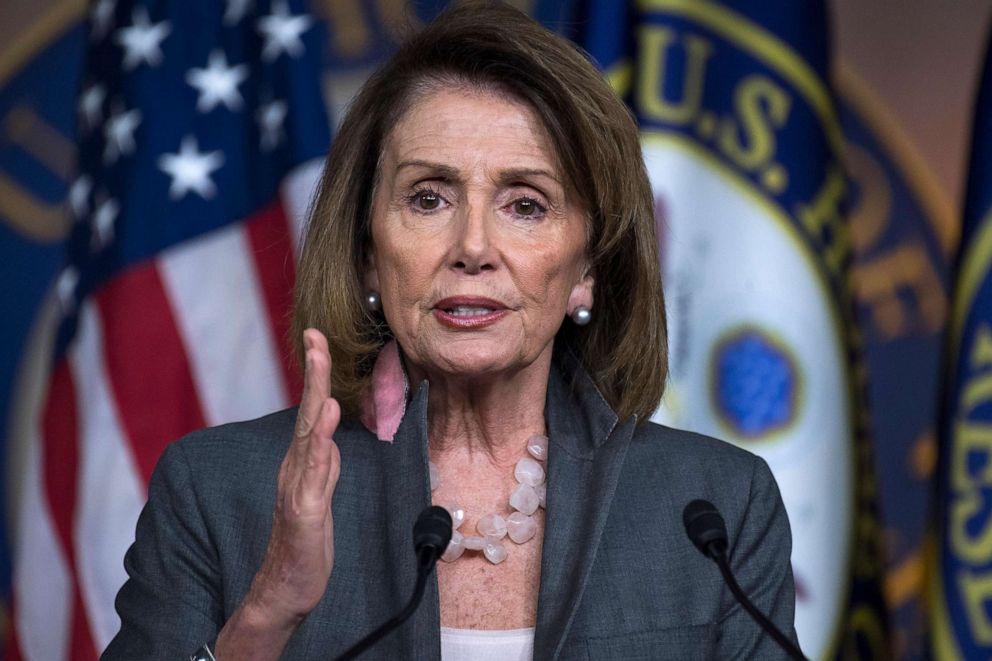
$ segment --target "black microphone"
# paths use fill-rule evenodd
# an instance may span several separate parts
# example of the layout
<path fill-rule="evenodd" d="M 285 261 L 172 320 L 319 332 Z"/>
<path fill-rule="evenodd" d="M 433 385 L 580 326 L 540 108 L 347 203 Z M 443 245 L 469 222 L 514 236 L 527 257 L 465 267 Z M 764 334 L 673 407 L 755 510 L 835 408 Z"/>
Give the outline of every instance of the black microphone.
<path fill-rule="evenodd" d="M 449 544 L 453 531 L 453 524 L 450 514 L 445 508 L 438 506 L 431 506 L 422 511 L 414 525 L 413 532 L 414 546 L 419 564 L 429 563 L 426 569 L 427 573 L 432 569 Z"/>
<path fill-rule="evenodd" d="M 781 646 L 791 658 L 803 661 L 808 661 L 799 648 L 788 638 L 762 613 L 758 610 L 741 589 L 731 571 L 726 555 L 728 545 L 726 527 L 722 516 L 716 507 L 708 501 L 698 499 L 688 503 L 683 512 L 683 520 L 688 537 L 701 552 L 716 562 L 726 583 L 737 600 L 758 624 Z"/>
<path fill-rule="evenodd" d="M 421 512 L 413 528 L 414 547 L 417 558 L 417 580 L 412 597 L 404 609 L 350 648 L 336 659 L 343 661 L 354 659 L 408 619 L 414 613 L 422 598 L 427 578 L 446 549 L 452 536 L 452 520 L 447 510 L 438 506 L 430 506 Z"/>

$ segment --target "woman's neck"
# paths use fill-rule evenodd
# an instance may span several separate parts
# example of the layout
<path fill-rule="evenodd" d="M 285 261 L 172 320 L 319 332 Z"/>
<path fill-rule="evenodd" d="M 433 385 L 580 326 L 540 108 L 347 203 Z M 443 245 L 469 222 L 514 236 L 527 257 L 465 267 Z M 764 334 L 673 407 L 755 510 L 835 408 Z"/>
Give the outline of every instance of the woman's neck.
<path fill-rule="evenodd" d="M 485 452 L 497 463 L 516 462 L 525 442 L 532 434 L 546 434 L 544 412 L 550 362 L 550 351 L 520 371 L 489 378 L 468 378 L 432 373 L 421 373 L 415 368 L 409 369 L 412 383 L 426 378 L 430 384 L 428 415 L 428 436 L 432 454 L 444 454 L 454 451 Z"/>

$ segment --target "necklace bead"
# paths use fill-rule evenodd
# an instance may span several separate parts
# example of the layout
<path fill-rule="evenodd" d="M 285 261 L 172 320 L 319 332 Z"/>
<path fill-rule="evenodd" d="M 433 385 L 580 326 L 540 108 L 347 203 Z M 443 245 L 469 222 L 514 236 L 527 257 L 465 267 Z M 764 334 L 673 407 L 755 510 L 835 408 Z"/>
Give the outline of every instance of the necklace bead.
<path fill-rule="evenodd" d="M 490 513 L 479 519 L 476 528 L 479 533 L 488 540 L 497 541 L 502 540 L 507 534 L 507 527 L 506 520 L 500 515 L 496 513 Z"/>
<path fill-rule="evenodd" d="M 528 452 L 536 459 L 540 461 L 546 461 L 548 450 L 548 437 L 541 435 L 533 435 L 528 439 L 527 448 Z"/>
<path fill-rule="evenodd" d="M 530 457 L 523 457 L 517 463 L 515 469 L 515 477 L 518 482 L 534 487 L 545 482 L 545 473 L 543 468 L 539 462 Z"/>
<path fill-rule="evenodd" d="M 542 435 L 533 435 L 527 440 L 526 449 L 529 456 L 522 457 L 515 465 L 514 476 L 518 483 L 509 497 L 508 504 L 513 511 L 505 517 L 500 512 L 492 512 L 481 517 L 476 524 L 477 535 L 466 535 L 458 530 L 466 518 L 466 511 L 453 502 L 442 505 L 451 514 L 453 529 L 452 538 L 441 559 L 446 562 L 454 562 L 467 551 L 481 551 L 486 559 L 493 564 L 499 564 L 507 558 L 508 552 L 503 542 L 507 536 L 516 544 L 527 543 L 537 534 L 538 525 L 532 515 L 541 507 L 545 507 L 546 491 L 546 471 L 541 462 L 546 461 L 548 452 L 548 438 Z M 441 473 L 435 463 L 429 462 L 431 491 L 435 491 L 442 483 Z"/>
<path fill-rule="evenodd" d="M 452 521 L 452 530 L 457 531 L 465 520 L 465 510 L 453 503 L 447 503 L 442 505 L 450 514 Z"/>
<path fill-rule="evenodd" d="M 486 543 L 484 538 L 479 536 L 467 536 L 463 538 L 463 545 L 466 550 L 478 551 L 483 549 Z"/>
<path fill-rule="evenodd" d="M 533 538 L 537 531 L 537 524 L 533 517 L 524 514 L 520 512 L 513 512 L 507 519 L 507 529 L 510 539 L 517 544 L 522 544 Z"/>
<path fill-rule="evenodd" d="M 539 496 L 533 487 L 527 484 L 518 484 L 510 497 L 509 502 L 512 507 L 526 515 L 531 515 L 538 509 L 540 502 Z"/>
<path fill-rule="evenodd" d="M 504 561 L 507 557 L 508 553 L 504 545 L 497 542 L 487 542 L 483 549 L 484 554 L 487 559 L 494 564 L 498 564 Z"/>
<path fill-rule="evenodd" d="M 441 557 L 442 560 L 448 562 L 452 562 L 460 557 L 465 550 L 462 533 L 454 529 L 450 542 Z"/>

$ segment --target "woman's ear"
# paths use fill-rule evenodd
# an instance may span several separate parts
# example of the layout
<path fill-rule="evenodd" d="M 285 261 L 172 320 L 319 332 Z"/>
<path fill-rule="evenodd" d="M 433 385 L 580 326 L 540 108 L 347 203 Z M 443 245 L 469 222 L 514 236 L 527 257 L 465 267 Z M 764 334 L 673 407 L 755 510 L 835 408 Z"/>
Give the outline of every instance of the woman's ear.
<path fill-rule="evenodd" d="M 380 293 L 380 285 L 373 251 L 369 249 L 366 262 L 366 268 L 363 279 L 363 285 L 366 294 L 371 292 Z"/>
<path fill-rule="evenodd" d="M 594 278 L 591 269 L 587 269 L 581 280 L 574 286 L 570 294 L 566 310 L 568 315 L 572 315 L 575 311 L 577 307 L 582 306 L 591 310 L 593 307 L 593 300 Z"/>

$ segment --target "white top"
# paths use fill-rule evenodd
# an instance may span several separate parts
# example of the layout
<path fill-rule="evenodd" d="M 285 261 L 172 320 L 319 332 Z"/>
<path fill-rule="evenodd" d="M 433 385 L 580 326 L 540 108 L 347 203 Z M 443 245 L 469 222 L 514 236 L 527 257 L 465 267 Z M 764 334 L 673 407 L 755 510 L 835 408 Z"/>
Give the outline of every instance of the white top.
<path fill-rule="evenodd" d="M 441 627 L 440 633 L 441 641 L 441 661 L 532 661 L 535 629 L 533 627 L 520 629 L 498 630 L 461 629 Z"/>

